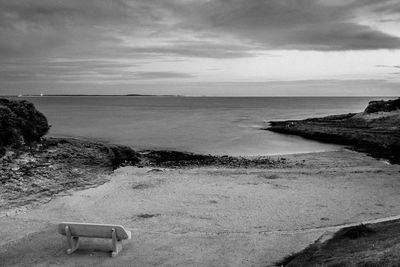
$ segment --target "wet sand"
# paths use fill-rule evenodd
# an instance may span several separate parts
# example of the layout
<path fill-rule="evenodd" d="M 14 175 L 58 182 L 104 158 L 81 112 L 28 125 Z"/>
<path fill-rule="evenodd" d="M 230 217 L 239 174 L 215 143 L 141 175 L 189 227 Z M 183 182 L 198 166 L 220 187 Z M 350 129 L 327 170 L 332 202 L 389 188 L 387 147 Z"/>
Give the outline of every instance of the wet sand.
<path fill-rule="evenodd" d="M 400 166 L 388 164 L 356 152 L 344 150 L 335 152 L 314 153 L 284 156 L 294 164 L 287 168 L 278 169 L 205 167 L 195 168 L 161 169 L 127 167 L 116 169 L 109 182 L 98 187 L 75 192 L 65 196 L 60 196 L 45 204 L 4 214 L 0 218 L 0 265 L 7 266 L 183 266 L 262 266 L 269 265 L 287 255 L 302 249 L 314 241 L 333 226 L 337 226 L 400 214 L 400 194 Z M 56 224 L 62 221 L 73 221 L 122 224 L 132 232 L 132 239 L 124 243 L 124 249 L 117 258 L 110 258 L 107 252 L 111 246 L 111 240 L 81 239 L 81 250 L 67 256 L 65 238 L 56 232 Z"/>

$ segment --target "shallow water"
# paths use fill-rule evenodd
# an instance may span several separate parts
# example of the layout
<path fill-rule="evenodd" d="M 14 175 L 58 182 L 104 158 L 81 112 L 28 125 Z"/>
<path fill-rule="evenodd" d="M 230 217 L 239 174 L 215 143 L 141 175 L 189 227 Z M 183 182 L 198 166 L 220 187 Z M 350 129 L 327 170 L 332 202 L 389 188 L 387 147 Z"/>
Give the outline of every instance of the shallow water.
<path fill-rule="evenodd" d="M 97 139 L 108 142 L 129 145 L 138 149 L 172 149 L 215 154 L 243 155 L 247 156 L 298 153 L 335 150 L 338 146 L 306 140 L 301 137 L 281 135 L 260 129 L 268 125 L 268 121 L 277 120 L 302 119 L 312 117 L 362 111 L 372 98 L 362 97 L 341 98 L 333 97 L 309 97 L 305 98 L 291 97 L 158 97 L 89 96 L 85 97 L 30 97 L 28 100 L 34 103 L 38 109 L 46 115 L 51 125 L 50 136 L 62 136 Z"/>

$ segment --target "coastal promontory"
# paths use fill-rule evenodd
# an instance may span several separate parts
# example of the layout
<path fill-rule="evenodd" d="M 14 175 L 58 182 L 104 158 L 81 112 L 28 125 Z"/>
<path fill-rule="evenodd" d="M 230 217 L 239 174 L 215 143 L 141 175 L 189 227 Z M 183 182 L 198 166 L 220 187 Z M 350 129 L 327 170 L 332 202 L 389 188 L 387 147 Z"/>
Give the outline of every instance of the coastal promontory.
<path fill-rule="evenodd" d="M 303 120 L 271 121 L 267 130 L 280 133 L 298 135 L 307 138 L 325 142 L 347 145 L 358 151 L 366 152 L 371 155 L 380 158 L 384 158 L 396 163 L 400 163 L 400 98 L 393 100 L 389 100 L 371 101 L 363 112 L 335 115 L 319 118 L 312 118 Z"/>

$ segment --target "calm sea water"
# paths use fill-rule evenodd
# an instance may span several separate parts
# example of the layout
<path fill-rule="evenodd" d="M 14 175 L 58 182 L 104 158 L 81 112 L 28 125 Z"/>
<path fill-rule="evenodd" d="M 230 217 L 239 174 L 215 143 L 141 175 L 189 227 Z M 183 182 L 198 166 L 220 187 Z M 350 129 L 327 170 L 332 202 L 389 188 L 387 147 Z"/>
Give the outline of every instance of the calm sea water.
<path fill-rule="evenodd" d="M 268 121 L 277 120 L 302 119 L 312 117 L 361 111 L 372 98 L 361 97 L 337 98 L 249 97 L 117 97 L 113 96 L 103 97 L 94 97 L 33 97 L 29 98 L 47 117 L 51 125 L 50 136 L 65 137 L 91 138 L 113 143 L 129 145 L 137 149 L 173 149 L 204 153 L 253 156 L 336 150 L 337 146 L 306 140 L 299 137 L 282 135 L 260 129 L 268 125 Z"/>

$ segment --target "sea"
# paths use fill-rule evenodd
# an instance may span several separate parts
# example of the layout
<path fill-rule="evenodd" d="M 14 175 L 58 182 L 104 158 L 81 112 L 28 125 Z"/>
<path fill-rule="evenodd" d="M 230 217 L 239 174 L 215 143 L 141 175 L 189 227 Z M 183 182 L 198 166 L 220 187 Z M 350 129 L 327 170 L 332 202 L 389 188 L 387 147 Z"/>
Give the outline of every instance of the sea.
<path fill-rule="evenodd" d="M 165 149 L 217 155 L 256 156 L 316 152 L 338 150 L 341 146 L 313 141 L 299 137 L 275 133 L 264 130 L 272 120 L 284 120 L 301 119 L 363 111 L 369 101 L 380 98 L 362 97 L 188 97 L 166 96 L 45 96 L 24 98 L 34 103 L 37 109 L 44 113 L 51 125 L 49 136 L 60 137 L 71 137 L 127 145 L 139 150 L 154 149 Z"/>

